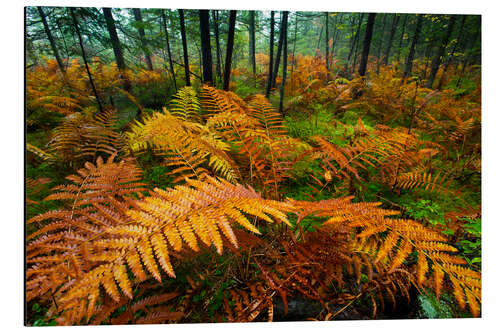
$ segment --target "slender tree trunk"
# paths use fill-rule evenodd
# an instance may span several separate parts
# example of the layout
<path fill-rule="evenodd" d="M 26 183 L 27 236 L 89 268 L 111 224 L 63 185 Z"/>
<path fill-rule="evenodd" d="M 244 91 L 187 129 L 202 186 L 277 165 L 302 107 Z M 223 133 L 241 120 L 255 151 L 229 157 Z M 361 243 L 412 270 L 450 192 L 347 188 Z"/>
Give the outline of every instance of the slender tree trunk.
<path fill-rule="evenodd" d="M 353 64 L 351 72 L 353 72 L 354 74 L 357 64 L 357 63 L 359 56 L 359 52 L 361 37 L 361 35 L 360 33 L 359 38 L 358 37 L 354 53 Z M 365 33 L 366 35 L 366 30 Z"/>
<path fill-rule="evenodd" d="M 219 30 L 218 11 L 216 10 L 212 10 L 212 16 L 214 27 L 216 46 L 216 74 L 219 81 L 222 80 L 221 69 L 221 54 L 219 38 Z"/>
<path fill-rule="evenodd" d="M 51 46 L 52 50 L 57 62 L 60 69 L 63 74 L 65 74 L 65 69 L 53 37 L 48 25 L 46 17 L 44 12 L 43 11 L 42 7 L 38 6 L 37 8 L 43 24 L 45 32 L 47 36 Z"/>
<path fill-rule="evenodd" d="M 400 61 L 400 57 L 401 53 L 402 45 L 405 33 L 406 26 L 408 15 L 404 14 L 401 14 L 405 17 L 404 18 L 402 26 L 402 30 L 398 46 L 397 54 L 396 58 L 398 62 Z"/>
<path fill-rule="evenodd" d="M 329 33 L 328 26 L 329 22 L 328 18 L 328 12 L 325 12 L 325 35 L 326 33 L 325 42 L 325 50 L 326 68 L 327 72 L 329 72 Z"/>
<path fill-rule="evenodd" d="M 231 10 L 229 20 L 229 27 L 227 40 L 226 55 L 224 75 L 223 88 L 227 92 L 229 89 L 230 78 L 231 70 L 231 60 L 233 51 L 234 39 L 235 27 L 237 10 Z"/>
<path fill-rule="evenodd" d="M 371 41 L 373 32 L 373 28 L 376 15 L 376 13 L 370 13 L 368 16 L 367 26 L 366 29 L 365 36 L 363 44 L 363 50 L 359 68 L 358 72 L 361 77 L 363 77 L 366 75 L 366 71 Z"/>
<path fill-rule="evenodd" d="M 442 86 L 444 83 L 445 75 L 454 57 L 454 55 L 458 46 L 463 38 L 463 30 L 465 22 L 466 17 L 467 16 L 463 15 L 461 21 L 460 26 L 457 37 L 457 41 L 453 46 L 453 48 L 450 54 L 447 59 L 446 63 L 444 67 L 443 72 L 439 81 L 437 89 L 441 90 Z"/>
<path fill-rule="evenodd" d="M 431 68 L 429 78 L 426 85 L 427 88 L 432 89 L 433 84 L 438 70 L 441 63 L 441 59 L 444 54 L 450 38 L 451 34 L 453 30 L 456 19 L 456 15 L 452 15 L 448 23 L 448 28 L 444 37 L 440 45 L 437 53 L 433 59 L 431 64 Z"/>
<path fill-rule="evenodd" d="M 376 73 L 379 74 L 380 64 L 380 55 L 383 44 L 385 32 L 386 20 L 388 14 L 384 14 L 383 17 L 382 29 L 381 30 L 379 43 L 378 44 L 377 53 L 376 58 L 377 56 L 377 68 Z"/>
<path fill-rule="evenodd" d="M 340 29 L 337 29 L 337 27 L 338 23 L 342 24 L 343 18 L 344 13 L 340 13 L 340 14 L 337 19 L 337 17 L 335 17 L 333 25 L 334 29 L 334 30 L 332 38 L 332 46 L 330 54 L 331 54 L 331 60 L 336 56 L 335 51 L 336 45 L 337 47 L 338 36 L 340 32 Z M 332 64 L 331 61 L 330 64 Z"/>
<path fill-rule="evenodd" d="M 290 75 L 291 81 L 292 87 L 293 85 L 293 74 L 295 63 L 295 55 L 296 45 L 297 35 L 298 21 L 298 17 L 296 13 L 295 15 L 295 20 L 294 39 L 293 43 L 292 60 L 291 71 Z"/>
<path fill-rule="evenodd" d="M 179 9 L 178 12 L 179 12 L 180 22 L 181 35 L 183 48 L 184 66 L 185 72 L 185 76 L 186 86 L 190 86 L 191 85 L 190 80 L 190 73 L 189 68 L 188 53 L 186 37 L 184 13 L 183 9 Z"/>
<path fill-rule="evenodd" d="M 284 114 L 283 108 L 284 94 L 284 90 L 286 82 L 287 64 L 287 48 L 288 42 L 287 44 L 288 39 L 287 37 L 288 15 L 288 11 L 284 11 L 283 13 L 283 17 L 282 28 L 284 32 L 283 35 L 283 58 L 282 81 L 280 91 L 280 98 L 279 111 L 283 116 Z"/>
<path fill-rule="evenodd" d="M 124 85 L 123 86 L 126 91 L 130 93 L 131 89 L 130 81 L 128 79 L 125 72 L 126 71 L 126 67 L 121 47 L 118 37 L 116 29 L 114 20 L 112 15 L 111 8 L 103 8 L 103 11 L 108 31 L 112 45 L 114 54 L 118 69 L 120 70 L 121 76 L 124 81 Z"/>
<path fill-rule="evenodd" d="M 359 21 L 357 26 L 356 33 L 352 42 L 346 65 L 345 67 L 346 71 L 349 66 L 350 65 L 354 50 L 355 50 L 355 46 L 357 46 L 360 32 L 362 21 L 363 21 L 364 13 L 360 13 L 362 14 L 359 14 Z"/>
<path fill-rule="evenodd" d="M 250 11 L 249 14 L 249 54 L 250 64 L 252 68 L 253 77 L 254 81 L 254 85 L 255 85 L 256 75 L 256 69 L 255 48 L 255 11 Z"/>
<path fill-rule="evenodd" d="M 161 11 L 162 16 L 163 26 L 165 34 L 166 43 L 168 59 L 169 63 L 170 70 L 172 77 L 174 85 L 175 90 L 177 93 L 177 86 L 175 74 L 173 64 L 171 50 L 170 46 L 169 37 L 167 26 L 165 13 L 163 9 Z"/>
<path fill-rule="evenodd" d="M 102 104 L 93 80 L 89 67 L 85 51 L 84 49 L 82 37 L 80 31 L 76 17 L 74 12 L 74 8 L 70 6 L 70 11 L 72 19 L 73 25 L 78 36 L 80 48 L 81 48 L 82 57 L 84 62 L 89 79 L 90 83 L 92 89 L 98 105 L 99 111 L 101 114 L 103 111 Z"/>
<path fill-rule="evenodd" d="M 276 57 L 273 69 L 272 88 L 276 88 L 276 79 L 278 74 L 280 61 L 281 57 L 283 42 L 283 37 L 284 37 L 282 29 L 283 27 L 283 13 L 282 11 L 280 26 L 280 32 Z"/>
<path fill-rule="evenodd" d="M 418 15 L 415 30 L 410 48 L 406 62 L 404 71 L 403 76 L 403 80 L 411 75 L 412 67 L 415 51 L 415 48 L 418 40 L 421 29 L 422 21 L 423 17 L 422 15 Z"/>
<path fill-rule="evenodd" d="M 270 35 L 270 42 L 269 55 L 270 53 L 269 62 L 269 71 L 266 90 L 266 95 L 265 93 L 266 98 L 269 98 L 271 88 L 272 84 L 273 70 L 273 63 L 274 41 L 274 30 L 275 22 L 274 18 L 275 12 L 271 11 Z"/>
<path fill-rule="evenodd" d="M 393 39 L 396 31 L 400 16 L 398 15 L 400 14 L 395 14 L 394 18 L 393 19 L 391 30 L 388 43 L 386 48 L 384 57 L 383 62 L 383 63 L 387 67 L 390 54 L 390 49 L 391 51 Z"/>
<path fill-rule="evenodd" d="M 200 26 L 201 46 L 203 69 L 203 82 L 209 85 L 213 85 L 212 59 L 211 49 L 210 42 L 210 37 L 209 10 L 199 10 Z"/>
<path fill-rule="evenodd" d="M 137 22 L 138 26 L 138 30 L 140 38 L 141 46 L 143 50 L 148 70 L 152 71 L 153 69 L 153 65 L 152 63 L 150 51 L 145 38 L 145 32 L 144 32 L 142 16 L 141 12 L 139 8 L 133 8 L 133 12 L 136 23 Z"/>

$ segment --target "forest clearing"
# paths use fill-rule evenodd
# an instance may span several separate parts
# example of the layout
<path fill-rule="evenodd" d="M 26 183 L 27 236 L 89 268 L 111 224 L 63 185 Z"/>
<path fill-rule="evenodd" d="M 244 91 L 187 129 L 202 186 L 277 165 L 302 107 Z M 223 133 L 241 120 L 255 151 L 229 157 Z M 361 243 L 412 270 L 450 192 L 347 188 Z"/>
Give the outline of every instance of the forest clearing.
<path fill-rule="evenodd" d="M 481 15 L 216 10 L 121 8 L 25 7 L 26 246 L 26 326 L 383 319 L 481 317 Z"/>

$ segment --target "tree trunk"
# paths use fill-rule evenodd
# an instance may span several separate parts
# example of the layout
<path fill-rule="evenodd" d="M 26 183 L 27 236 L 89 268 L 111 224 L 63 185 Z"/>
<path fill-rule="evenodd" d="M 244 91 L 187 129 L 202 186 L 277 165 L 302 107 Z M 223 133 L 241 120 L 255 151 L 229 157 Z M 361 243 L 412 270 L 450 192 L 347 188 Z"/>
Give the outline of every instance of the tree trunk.
<path fill-rule="evenodd" d="M 431 64 L 431 68 L 429 78 L 426 85 L 427 88 L 432 89 L 433 84 L 438 70 L 441 63 L 441 59 L 444 54 L 454 26 L 456 19 L 456 15 L 452 15 L 448 23 L 448 28 L 444 37 L 440 45 L 437 53 L 433 59 Z"/>
<path fill-rule="evenodd" d="M 275 22 L 274 18 L 275 12 L 271 11 L 270 35 L 270 47 L 269 51 L 270 55 L 269 62 L 269 71 L 266 90 L 266 95 L 265 93 L 266 98 L 269 98 L 270 90 L 271 90 L 273 71 L 273 62 L 274 42 L 274 28 Z"/>
<path fill-rule="evenodd" d="M 423 17 L 422 15 L 418 15 L 415 30 L 410 48 L 409 53 L 407 58 L 403 75 L 403 80 L 408 77 L 411 73 L 412 69 L 413 60 L 415 52 L 415 47 L 417 43 L 421 29 L 422 21 Z"/>
<path fill-rule="evenodd" d="M 326 33 L 325 42 L 325 50 L 326 68 L 327 72 L 329 72 L 329 41 L 328 18 L 328 12 L 325 12 L 325 35 Z"/>
<path fill-rule="evenodd" d="M 253 77 L 254 81 L 254 85 L 255 85 L 256 73 L 256 69 L 255 48 L 255 11 L 250 11 L 249 14 L 249 54 L 250 64 L 252 68 Z"/>
<path fill-rule="evenodd" d="M 276 56 L 275 62 L 273 67 L 272 88 L 276 88 L 276 80 L 278 73 L 281 56 L 283 43 L 283 37 L 284 37 L 282 29 L 283 27 L 283 13 L 282 11 L 280 26 L 280 33 L 278 42 L 278 46 Z"/>
<path fill-rule="evenodd" d="M 352 42 L 350 50 L 346 64 L 345 68 L 346 72 L 349 66 L 350 65 L 354 50 L 355 50 L 355 46 L 357 46 L 360 32 L 362 21 L 363 21 L 364 13 L 360 13 L 362 14 L 359 14 L 359 21 L 357 26 L 356 33 Z"/>
<path fill-rule="evenodd" d="M 231 10 L 229 20 L 229 27 L 227 40 L 226 55 L 224 75 L 223 89 L 228 92 L 229 88 L 231 68 L 231 60 L 233 51 L 234 39 L 235 27 L 237 10 Z"/>
<path fill-rule="evenodd" d="M 200 26 L 201 47 L 203 68 L 203 83 L 210 85 L 213 85 L 212 58 L 210 42 L 209 10 L 199 10 Z"/>
<path fill-rule="evenodd" d="M 292 87 L 293 85 L 293 74 L 295 63 L 295 54 L 297 37 L 298 19 L 298 17 L 296 13 L 295 16 L 295 20 L 294 39 L 293 43 L 292 60 L 291 71 L 290 75 L 291 81 Z"/>
<path fill-rule="evenodd" d="M 444 82 L 445 75 L 454 57 L 454 55 L 459 44 L 461 44 L 461 40 L 463 39 L 463 30 L 465 22 L 466 16 L 467 15 L 463 15 L 461 21 L 460 26 L 457 37 L 457 42 L 455 43 L 451 52 L 444 67 L 442 75 L 439 81 L 437 89 L 440 91 Z"/>
<path fill-rule="evenodd" d="M 103 8 L 103 12 L 105 19 L 108 31 L 112 45 L 118 69 L 120 70 L 122 79 L 124 80 L 124 89 L 130 93 L 131 89 L 130 81 L 128 79 L 125 72 L 126 71 L 126 67 L 121 47 L 118 37 L 114 20 L 112 15 L 111 8 Z"/>
<path fill-rule="evenodd" d="M 221 67 L 221 54 L 219 38 L 219 28 L 218 15 L 218 11 L 216 10 L 212 10 L 212 18 L 214 23 L 214 27 L 216 46 L 216 72 L 218 80 L 220 81 L 222 80 Z"/>
<path fill-rule="evenodd" d="M 384 57 L 383 62 L 383 63 L 387 67 L 393 40 L 397 27 L 399 20 L 400 17 L 399 14 L 395 14 L 392 25 L 388 43 L 386 48 Z"/>
<path fill-rule="evenodd" d="M 169 40 L 169 36 L 167 26 L 165 13 L 163 9 L 161 11 L 162 16 L 163 26 L 165 34 L 166 43 L 168 59 L 169 63 L 170 70 L 172 77 L 174 85 L 175 90 L 177 93 L 177 86 L 175 74 L 173 64 L 172 57 Z"/>
<path fill-rule="evenodd" d="M 358 72 L 361 77 L 363 77 L 366 75 L 366 71 L 371 41 L 373 32 L 373 28 L 376 15 L 376 13 L 370 13 L 368 16 L 367 26 L 366 28 L 365 37 L 363 43 L 363 50 L 359 68 Z"/>
<path fill-rule="evenodd" d="M 152 71 L 153 69 L 153 65 L 152 63 L 150 51 L 148 47 L 147 43 L 145 39 L 145 35 L 143 26 L 143 22 L 141 13 L 140 9 L 136 8 L 133 8 L 133 12 L 135 20 L 138 25 L 138 30 L 140 38 L 141 46 L 142 49 L 144 53 L 147 66 L 148 70 Z"/>
<path fill-rule="evenodd" d="M 400 58 L 402 46 L 403 41 L 405 32 L 406 24 L 408 16 L 409 15 L 402 14 L 404 17 L 402 28 L 402 32 L 400 38 L 397 52 L 397 56 L 396 58 L 398 63 L 400 60 Z"/>
<path fill-rule="evenodd" d="M 284 90 L 286 81 L 287 63 L 287 31 L 288 11 L 284 11 L 283 14 L 283 20 L 281 28 L 283 31 L 283 62 L 282 77 L 282 81 L 280 91 L 280 97 L 279 112 L 283 115 L 284 115 L 283 106 L 284 94 Z"/>
<path fill-rule="evenodd" d="M 77 34 L 79 41 L 80 49 L 81 47 L 82 56 L 86 69 L 89 78 L 90 84 L 97 102 L 99 110 L 100 113 L 104 112 L 103 111 L 102 105 L 96 88 L 90 71 L 85 51 L 84 49 L 82 37 L 80 31 L 73 7 L 70 8 L 70 9 L 73 25 Z"/>
<path fill-rule="evenodd" d="M 180 22 L 181 35 L 183 48 L 184 66 L 185 72 L 185 76 L 186 86 L 190 86 L 191 85 L 190 80 L 190 73 L 189 68 L 188 53 L 186 37 L 185 26 L 184 13 L 183 9 L 179 9 L 178 12 L 179 12 Z"/>
<path fill-rule="evenodd" d="M 384 14 L 383 17 L 382 29 L 381 30 L 379 43 L 378 44 L 377 53 L 376 58 L 377 56 L 377 68 L 376 72 L 378 76 L 379 73 L 380 65 L 380 55 L 384 39 L 386 22 L 387 16 L 389 14 Z"/>
<path fill-rule="evenodd" d="M 38 6 L 37 8 L 43 24 L 45 32 L 47 36 L 51 46 L 52 50 L 57 62 L 60 69 L 63 74 L 65 74 L 65 69 L 62 61 L 59 54 L 58 50 L 51 32 L 49 28 L 45 14 L 43 11 L 42 7 Z"/>

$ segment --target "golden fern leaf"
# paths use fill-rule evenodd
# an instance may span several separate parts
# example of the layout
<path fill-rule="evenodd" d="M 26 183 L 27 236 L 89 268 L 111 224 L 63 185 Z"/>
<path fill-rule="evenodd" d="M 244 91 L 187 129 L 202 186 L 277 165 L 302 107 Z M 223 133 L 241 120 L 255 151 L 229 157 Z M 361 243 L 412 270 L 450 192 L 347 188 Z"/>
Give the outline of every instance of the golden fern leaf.
<path fill-rule="evenodd" d="M 409 172 L 410 173 L 405 173 L 398 176 L 395 186 L 400 188 L 407 189 L 411 189 L 422 188 L 426 191 L 433 191 L 448 192 L 450 191 L 448 187 L 452 179 L 445 177 L 447 176 L 438 172 L 435 176 L 425 172 L 421 173 Z"/>
<path fill-rule="evenodd" d="M 86 117 L 83 113 L 74 113 L 65 118 L 62 124 L 55 128 L 53 135 L 49 143 L 51 149 L 61 158 L 66 161 L 72 161 L 79 158 L 95 158 L 101 154 L 111 155 L 121 149 L 122 145 L 122 139 L 115 126 L 117 118 L 116 110 L 110 109 L 100 114 L 96 114 L 93 118 Z"/>
<path fill-rule="evenodd" d="M 189 178 L 199 178 L 208 171 L 201 165 L 207 165 L 215 172 L 233 183 L 239 178 L 237 165 L 228 154 L 229 146 L 218 137 L 217 133 L 202 125 L 194 122 L 185 121 L 174 116 L 164 108 L 163 113 L 157 112 L 143 118 L 143 123 L 137 121 L 126 134 L 128 147 L 133 151 L 143 151 L 150 147 L 160 155 L 165 156 L 167 166 L 178 167 L 172 170 L 171 174 L 177 175 L 175 182 Z"/>
<path fill-rule="evenodd" d="M 53 155 L 29 143 L 27 143 L 26 146 L 26 150 L 34 154 L 40 158 L 44 161 L 52 161 L 56 158 Z"/>
<path fill-rule="evenodd" d="M 171 114 L 183 120 L 191 119 L 196 121 L 200 119 L 201 104 L 193 87 L 187 86 L 178 90 L 178 91 L 173 97 L 171 104 L 170 110 Z"/>
<path fill-rule="evenodd" d="M 208 177 L 204 181 L 188 180 L 188 185 L 166 190 L 156 189 L 152 196 L 139 200 L 131 200 L 130 196 L 139 194 L 143 189 L 139 182 L 141 170 L 128 162 L 114 163 L 112 157 L 105 163 L 99 157 L 95 166 L 89 162 L 77 175 L 67 177 L 75 184 L 55 187 L 58 192 L 49 196 L 47 200 L 70 200 L 72 209 L 51 212 L 32 218 L 29 222 L 49 220 L 49 224 L 33 237 L 28 245 L 27 298 L 52 297 L 57 300 L 57 307 L 50 308 L 49 315 L 59 315 L 62 323 L 78 323 L 84 319 L 88 321 L 94 316 L 96 300 L 101 296 L 100 285 L 105 289 L 102 297 L 110 297 L 116 302 L 122 302 L 122 293 L 128 298 L 133 297 L 133 285 L 150 275 L 161 281 L 163 272 L 170 276 L 175 276 L 170 257 L 171 250 L 180 250 L 184 242 L 195 251 L 199 249 L 197 237 L 207 245 L 213 245 L 222 253 L 222 233 L 236 247 L 237 243 L 231 224 L 237 223 L 249 230 L 259 232 L 246 216 L 253 215 L 268 221 L 275 220 L 289 224 L 285 214 L 292 210 L 290 204 L 263 199 L 253 189 Z M 133 274 L 134 279 L 124 273 L 129 269 Z"/>

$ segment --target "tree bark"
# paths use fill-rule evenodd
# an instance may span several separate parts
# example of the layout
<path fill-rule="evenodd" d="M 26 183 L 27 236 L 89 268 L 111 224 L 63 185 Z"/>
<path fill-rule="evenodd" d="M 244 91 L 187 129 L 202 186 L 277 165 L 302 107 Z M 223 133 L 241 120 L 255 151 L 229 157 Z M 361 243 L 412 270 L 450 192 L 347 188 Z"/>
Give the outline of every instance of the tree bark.
<path fill-rule="evenodd" d="M 60 69 L 63 74 L 66 72 L 62 61 L 53 37 L 49 27 L 47 21 L 45 14 L 43 11 L 42 7 L 38 6 L 37 8 L 43 24 L 45 32 L 47 36 L 51 46 L 52 50 L 57 62 Z"/>
<path fill-rule="evenodd" d="M 254 80 L 254 84 L 255 86 L 256 70 L 255 48 L 255 10 L 254 12 L 253 10 L 249 12 L 249 52 L 250 64 L 252 68 L 252 71 Z"/>
<path fill-rule="evenodd" d="M 404 17 L 403 23 L 402 26 L 402 32 L 400 38 L 397 52 L 397 56 L 396 58 L 398 62 L 400 61 L 400 57 L 401 53 L 402 45 L 404 37 L 406 26 L 408 15 L 402 14 Z"/>
<path fill-rule="evenodd" d="M 359 68 L 358 72 L 361 77 L 363 77 L 366 75 L 366 71 L 371 41 L 373 32 L 373 28 L 376 15 L 376 13 L 370 13 L 368 17 L 367 25 L 366 29 L 365 36 L 363 43 L 363 50 Z"/>
<path fill-rule="evenodd" d="M 403 80 L 408 77 L 411 73 L 412 69 L 413 60 L 415 52 L 415 47 L 417 43 L 421 29 L 422 21 L 423 17 L 422 15 L 418 15 L 415 30 L 410 48 L 409 53 L 407 58 L 403 75 Z"/>
<path fill-rule="evenodd" d="M 298 17 L 296 13 L 295 16 L 295 20 L 294 37 L 293 46 L 292 57 L 291 74 L 290 72 L 291 83 L 293 87 L 293 74 L 295 63 L 295 54 L 297 37 L 298 19 Z"/>
<path fill-rule="evenodd" d="M 362 22 L 363 21 L 364 13 L 360 13 L 362 14 L 359 14 L 359 21 L 357 27 L 355 36 L 353 40 L 345 67 L 346 71 L 349 66 L 350 65 L 354 50 L 358 43 L 359 36 Z M 354 55 L 355 57 L 355 52 Z"/>
<path fill-rule="evenodd" d="M 275 62 L 273 67 L 272 88 L 276 88 L 276 79 L 278 74 L 280 61 L 281 57 L 283 43 L 283 39 L 284 35 L 282 29 L 283 31 L 283 13 L 282 11 L 280 26 L 280 33 L 278 42 L 278 46 L 276 56 Z"/>
<path fill-rule="evenodd" d="M 80 31 L 76 17 L 74 12 L 74 8 L 70 6 L 70 11 L 74 28 L 75 28 L 79 41 L 80 49 L 81 47 L 82 56 L 86 69 L 89 78 L 90 84 L 92 89 L 98 105 L 99 111 L 101 113 L 103 112 L 103 108 L 96 88 L 90 71 L 85 51 L 84 49 L 82 37 Z"/>
<path fill-rule="evenodd" d="M 218 11 L 216 10 L 212 10 L 212 18 L 214 23 L 214 27 L 216 46 L 216 69 L 217 79 L 218 77 L 219 81 L 222 80 L 221 69 L 221 55 L 219 37 L 219 28 L 218 15 Z"/>
<path fill-rule="evenodd" d="M 200 26 L 201 47 L 203 68 L 203 82 L 209 85 L 213 85 L 212 59 L 211 49 L 210 42 L 210 35 L 209 10 L 199 10 Z"/>
<path fill-rule="evenodd" d="M 145 35 L 143 25 L 142 27 L 143 23 L 141 12 L 139 8 L 133 8 L 133 12 L 135 20 L 138 25 L 137 29 L 139 33 L 141 45 L 142 50 L 143 50 L 148 70 L 152 71 L 153 70 L 153 66 L 151 58 L 151 54 L 146 41 L 145 39 Z"/>
<path fill-rule="evenodd" d="M 390 55 L 390 51 L 392 47 L 392 44 L 394 36 L 396 31 L 400 16 L 398 15 L 400 14 L 395 14 L 395 16 L 393 20 L 390 34 L 389 39 L 385 53 L 383 61 L 383 63 L 386 67 L 388 64 L 389 57 Z"/>
<path fill-rule="evenodd" d="M 163 26 L 165 34 L 166 43 L 168 59 L 169 63 L 170 71 L 173 79 L 174 87 L 174 88 L 177 93 L 177 86 L 175 74 L 173 64 L 171 51 L 170 47 L 169 36 L 167 26 L 165 13 L 163 9 L 161 11 L 162 16 Z"/>
<path fill-rule="evenodd" d="M 441 63 L 441 59 L 443 56 L 445 51 L 453 29 L 456 20 L 456 16 L 454 14 L 450 19 L 446 33 L 440 45 L 437 53 L 433 59 L 431 65 L 431 69 L 430 73 L 429 78 L 426 85 L 427 88 L 432 89 L 433 84 L 438 70 Z"/>
<path fill-rule="evenodd" d="M 381 28 L 380 38 L 377 49 L 377 56 L 376 54 L 377 60 L 377 68 L 376 73 L 379 74 L 380 64 L 380 55 L 383 44 L 384 39 L 386 22 L 387 16 L 389 14 L 384 14 L 383 17 L 382 30 Z"/>
<path fill-rule="evenodd" d="M 283 60 L 282 79 L 280 91 L 280 97 L 279 112 L 283 115 L 284 115 L 283 106 L 284 94 L 284 90 L 286 81 L 287 65 L 287 40 L 288 42 L 287 33 L 287 29 L 288 23 L 287 25 L 288 17 L 288 11 L 284 11 L 283 14 L 283 20 L 281 29 L 283 29 Z"/>
<path fill-rule="evenodd" d="M 266 98 L 269 98 L 269 96 L 272 84 L 273 68 L 273 63 L 274 41 L 274 30 L 275 22 L 274 18 L 275 12 L 271 11 L 270 35 L 270 45 L 269 52 L 270 56 L 269 61 L 269 71 L 266 90 L 266 95 L 265 93 Z"/>
<path fill-rule="evenodd" d="M 329 72 L 329 41 L 328 18 L 328 12 L 325 12 L 325 35 L 326 33 L 325 42 L 325 50 L 326 68 L 327 72 Z"/>
<path fill-rule="evenodd" d="M 224 75 L 223 90 L 228 91 L 229 89 L 230 78 L 231 70 L 231 62 L 233 50 L 235 27 L 237 10 L 231 10 L 229 20 L 229 27 L 227 40 L 226 55 Z"/>
<path fill-rule="evenodd" d="M 179 12 L 180 22 L 181 35 L 183 48 L 184 66 L 185 72 L 185 76 L 186 86 L 190 86 L 191 85 L 190 80 L 190 73 L 189 68 L 188 53 L 186 37 L 185 26 L 184 13 L 183 9 L 179 9 L 178 12 Z"/>
<path fill-rule="evenodd" d="M 130 81 L 128 79 L 125 72 L 126 71 L 126 67 L 121 47 L 118 37 L 114 20 L 112 15 L 111 8 L 103 8 L 103 11 L 108 31 L 112 45 L 114 54 L 118 69 L 120 70 L 122 79 L 124 80 L 124 86 L 123 86 L 126 91 L 130 93 L 131 89 Z"/>
<path fill-rule="evenodd" d="M 457 37 L 457 42 L 455 43 L 451 52 L 444 67 L 442 75 L 439 81 L 437 89 L 440 91 L 444 82 L 445 75 L 454 57 L 454 55 L 459 44 L 461 44 L 461 40 L 463 39 L 463 30 L 465 23 L 466 15 L 463 15 L 461 21 L 460 26 Z"/>

